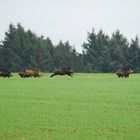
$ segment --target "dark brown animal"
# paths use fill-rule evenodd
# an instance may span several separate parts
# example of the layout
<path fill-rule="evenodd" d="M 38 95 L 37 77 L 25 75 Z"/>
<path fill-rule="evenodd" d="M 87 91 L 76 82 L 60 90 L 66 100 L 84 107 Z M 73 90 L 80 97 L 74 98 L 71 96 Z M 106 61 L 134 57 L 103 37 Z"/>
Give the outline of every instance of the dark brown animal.
<path fill-rule="evenodd" d="M 19 74 L 21 78 L 26 78 L 30 76 L 28 75 L 27 75 L 25 71 L 22 71 L 17 73 Z"/>
<path fill-rule="evenodd" d="M 12 76 L 11 72 L 10 72 L 6 70 L 1 70 L 0 72 L 0 76 L 5 78 L 8 77 L 8 78 Z"/>
<path fill-rule="evenodd" d="M 29 70 L 25 70 L 17 73 L 20 75 L 21 78 L 36 77 L 41 77 L 42 75 L 43 74 L 39 71 L 38 70 L 34 70 L 28 69 Z"/>
<path fill-rule="evenodd" d="M 71 77 L 72 77 L 73 72 L 70 68 L 70 67 L 67 68 L 55 69 L 53 73 L 50 77 L 52 77 L 56 75 L 67 75 Z"/>
<path fill-rule="evenodd" d="M 122 78 L 125 77 L 125 78 L 130 77 L 128 76 L 134 72 L 131 68 L 121 68 L 119 69 L 115 72 L 116 74 L 119 78 L 122 77 Z"/>

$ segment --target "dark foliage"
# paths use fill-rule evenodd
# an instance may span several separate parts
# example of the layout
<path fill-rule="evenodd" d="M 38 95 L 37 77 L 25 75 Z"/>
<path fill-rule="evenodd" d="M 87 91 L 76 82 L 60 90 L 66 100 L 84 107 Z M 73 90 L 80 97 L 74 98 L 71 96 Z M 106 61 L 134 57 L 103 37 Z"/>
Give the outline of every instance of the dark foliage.
<path fill-rule="evenodd" d="M 25 29 L 19 24 L 16 26 L 10 23 L 8 31 L 5 34 L 5 38 L 1 41 L 0 48 L 0 68 L 8 70 L 14 72 L 20 71 L 24 69 L 38 69 L 42 71 L 48 72 L 52 72 L 54 68 L 70 67 L 76 72 L 112 72 L 121 67 L 129 67 L 136 71 L 140 71 L 140 51 L 139 38 L 137 37 L 129 43 L 125 37 L 121 34 L 119 30 L 118 30 L 110 37 L 101 30 L 96 34 L 93 29 L 91 33 L 89 32 L 87 37 L 87 41 L 82 44 L 83 52 L 82 54 L 77 53 L 74 47 L 70 45 L 68 41 L 64 44 L 61 40 L 58 45 L 55 46 L 49 38 L 45 38 L 42 36 L 38 36 L 34 33 L 29 30 L 25 31 Z"/>

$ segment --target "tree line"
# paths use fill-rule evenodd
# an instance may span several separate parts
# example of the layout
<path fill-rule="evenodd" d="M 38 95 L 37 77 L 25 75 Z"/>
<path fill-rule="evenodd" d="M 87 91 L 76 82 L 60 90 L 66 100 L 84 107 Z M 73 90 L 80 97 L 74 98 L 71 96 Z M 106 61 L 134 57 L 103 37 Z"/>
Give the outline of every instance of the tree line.
<path fill-rule="evenodd" d="M 76 72 L 112 72 L 121 67 L 129 67 L 136 71 L 140 71 L 140 47 L 138 35 L 129 43 L 126 37 L 121 34 L 119 30 L 115 31 L 110 37 L 101 30 L 97 33 L 93 30 L 87 34 L 87 41 L 83 42 L 82 49 L 82 53 L 78 53 L 74 47 L 70 45 L 68 41 L 64 42 L 61 41 L 56 45 L 53 44 L 50 38 L 46 38 L 43 36 L 38 36 L 30 30 L 26 30 L 19 24 L 16 25 L 10 24 L 8 29 L 5 33 L 5 38 L 1 41 L 0 46 L 0 69 L 5 69 L 14 72 L 20 71 L 24 69 L 38 69 L 45 72 L 52 72 L 56 68 L 68 67 L 69 66 Z"/>

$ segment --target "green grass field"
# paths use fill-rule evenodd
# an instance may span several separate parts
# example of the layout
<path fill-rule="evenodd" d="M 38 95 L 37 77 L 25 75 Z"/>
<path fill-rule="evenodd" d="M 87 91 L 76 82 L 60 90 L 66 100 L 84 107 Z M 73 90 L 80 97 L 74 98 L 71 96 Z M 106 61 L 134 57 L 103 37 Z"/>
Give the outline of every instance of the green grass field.
<path fill-rule="evenodd" d="M 130 78 L 117 78 L 117 76 L 113 74 L 75 74 L 73 78 L 66 76 L 58 76 L 50 78 L 50 74 L 46 74 L 41 78 L 21 78 L 16 74 L 11 78 L 0 78 L 0 140 L 140 140 L 140 74 L 130 75 Z"/>

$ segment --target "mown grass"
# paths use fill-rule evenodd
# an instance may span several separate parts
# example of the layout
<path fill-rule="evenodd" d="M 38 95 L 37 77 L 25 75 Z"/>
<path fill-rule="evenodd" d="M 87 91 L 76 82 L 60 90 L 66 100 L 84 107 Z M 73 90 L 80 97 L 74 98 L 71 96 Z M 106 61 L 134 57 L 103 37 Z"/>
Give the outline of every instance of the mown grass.
<path fill-rule="evenodd" d="M 130 76 L 130 78 L 117 78 L 117 76 L 113 74 L 75 74 L 73 78 L 66 76 L 58 76 L 50 78 L 50 74 L 46 74 L 41 78 L 28 78 L 22 79 L 16 74 L 11 78 L 0 78 L 0 140 L 127 140 L 140 140 L 140 74 L 135 74 Z"/>

